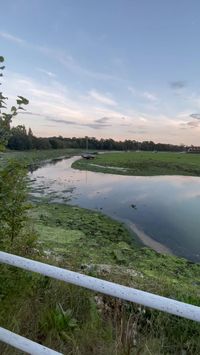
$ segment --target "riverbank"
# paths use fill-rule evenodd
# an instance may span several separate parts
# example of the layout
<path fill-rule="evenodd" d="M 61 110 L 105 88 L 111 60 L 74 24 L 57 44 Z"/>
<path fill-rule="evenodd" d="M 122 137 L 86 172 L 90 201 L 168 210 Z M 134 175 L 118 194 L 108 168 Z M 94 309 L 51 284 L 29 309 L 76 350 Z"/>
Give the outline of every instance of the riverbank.
<path fill-rule="evenodd" d="M 90 171 L 124 175 L 144 176 L 167 175 L 179 175 L 200 176 L 200 154 L 175 153 L 167 152 L 160 152 L 156 153 L 150 152 L 122 152 L 118 153 L 97 154 L 94 159 L 90 160 L 81 159 L 73 164 L 73 168 Z"/>
<path fill-rule="evenodd" d="M 50 161 L 63 158 L 68 158 L 75 155 L 80 153 L 80 150 L 76 149 L 52 149 L 50 150 L 41 150 L 19 151 L 8 151 L 1 153 L 0 151 L 0 166 L 6 163 L 6 161 L 11 160 L 16 160 L 26 167 L 28 167 L 28 166 L 33 168 L 37 167 L 41 163 L 43 164 Z"/>
<path fill-rule="evenodd" d="M 160 254 L 148 248 L 138 246 L 124 225 L 109 218 L 99 213 L 75 207 L 58 204 L 41 204 L 36 205 L 31 213 L 38 235 L 38 239 L 46 258 L 57 265 L 122 284 L 168 297 L 200 306 L 199 288 L 200 282 L 200 265 L 171 255 Z M 141 349 L 142 353 L 146 354 L 146 347 L 153 353 L 169 353 L 173 350 L 180 351 L 187 348 L 188 353 L 197 354 L 200 350 L 198 339 L 200 328 L 199 324 L 152 310 L 143 308 L 100 295 L 96 299 L 93 293 L 89 293 L 90 307 L 92 302 L 94 308 L 90 312 L 99 307 L 98 302 L 101 304 L 100 321 L 96 329 L 99 334 L 103 333 L 103 326 L 108 333 L 108 324 L 112 325 L 112 331 L 116 332 L 112 341 L 113 348 L 119 340 L 119 333 L 116 340 L 119 319 L 114 326 L 111 319 L 116 316 L 116 312 L 120 313 L 119 318 L 121 322 L 124 316 L 124 328 L 129 327 L 127 320 L 131 318 L 130 327 L 136 327 L 135 345 L 130 345 L 131 351 L 137 351 Z M 110 341 L 104 340 L 104 352 L 108 354 Z M 126 346 L 121 343 L 121 349 L 116 354 L 124 353 Z M 77 313 L 75 301 L 73 312 Z M 131 334 L 131 339 L 127 340 L 132 342 L 134 338 Z M 78 333 L 73 341 L 77 342 Z M 102 344 L 101 335 L 98 341 Z M 95 349 L 94 353 L 102 353 Z M 83 354 L 88 352 L 83 350 Z"/>
<path fill-rule="evenodd" d="M 31 217 L 38 235 L 38 241 L 46 255 L 50 255 L 50 257 L 61 262 L 63 266 L 72 268 L 75 270 L 80 270 L 90 264 L 120 266 L 123 268 L 131 268 L 136 274 L 143 275 L 138 280 L 139 284 L 143 285 L 143 289 L 151 291 L 155 290 L 151 282 L 157 278 L 161 281 L 162 285 L 166 284 L 165 291 L 169 286 L 171 294 L 174 287 L 179 292 L 186 295 L 188 289 L 195 293 L 198 289 L 197 285 L 200 283 L 200 265 L 190 262 L 183 258 L 179 258 L 173 255 L 161 254 L 153 250 L 146 247 L 142 247 L 136 243 L 133 237 L 122 223 L 113 220 L 103 214 L 74 206 L 62 204 L 54 204 L 44 203 L 42 202 L 34 205 L 31 211 Z"/>

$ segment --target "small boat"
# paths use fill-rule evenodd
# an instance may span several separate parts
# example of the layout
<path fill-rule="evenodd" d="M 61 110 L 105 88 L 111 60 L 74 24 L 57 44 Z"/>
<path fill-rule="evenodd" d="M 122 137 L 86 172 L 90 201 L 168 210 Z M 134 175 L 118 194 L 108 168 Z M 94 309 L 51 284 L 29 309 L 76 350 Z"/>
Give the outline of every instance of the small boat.
<path fill-rule="evenodd" d="M 95 157 L 95 155 L 90 153 L 84 153 L 80 156 L 82 156 L 82 158 L 87 159 L 94 159 Z"/>

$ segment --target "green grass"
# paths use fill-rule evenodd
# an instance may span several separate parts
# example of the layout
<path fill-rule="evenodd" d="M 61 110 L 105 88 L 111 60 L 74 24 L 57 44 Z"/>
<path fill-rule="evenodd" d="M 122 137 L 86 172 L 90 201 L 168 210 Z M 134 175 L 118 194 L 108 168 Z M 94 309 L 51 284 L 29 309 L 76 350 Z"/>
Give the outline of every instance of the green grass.
<path fill-rule="evenodd" d="M 158 285 L 152 285 L 155 279 L 162 279 L 162 288 L 165 282 L 167 286 L 170 285 L 170 293 L 174 287 L 186 296 L 189 290 L 195 292 L 199 290 L 200 278 L 200 265 L 190 262 L 185 259 L 167 255 L 159 254 L 149 248 L 138 246 L 127 229 L 121 223 L 114 221 L 102 214 L 77 207 L 69 206 L 58 204 L 38 204 L 31 212 L 35 227 L 38 233 L 39 239 L 43 249 L 50 252 L 52 257 L 58 258 L 62 257 L 62 265 L 80 270 L 83 265 L 90 265 L 94 266 L 89 270 L 99 271 L 94 265 L 109 265 L 111 269 L 116 268 L 123 271 L 128 269 L 134 270 L 144 277 L 137 277 L 139 284 L 147 290 L 151 284 L 150 288 L 155 291 Z"/>
<path fill-rule="evenodd" d="M 87 170 L 108 173 L 127 175 L 149 176 L 154 175 L 183 175 L 200 176 L 200 154 L 172 153 L 168 153 L 160 152 L 156 153 L 148 152 L 122 152 L 120 153 L 109 153 L 97 155 L 93 160 L 86 160 L 82 159 L 73 163 L 73 167 L 82 170 Z M 125 168 L 121 170 L 116 168 Z"/>
<path fill-rule="evenodd" d="M 194 322 L 142 307 L 107 296 L 100 295 L 82 288 L 62 283 L 36 274 L 18 270 L 10 267 L 1 266 L 0 295 L 1 299 L 0 320 L 0 325 L 20 334 L 66 354 L 150 354 L 178 354 L 184 350 L 189 354 L 199 354 L 200 350 L 199 334 L 200 330 L 200 325 Z M 30 212 L 33 225 L 38 235 L 38 251 L 32 258 L 48 263 L 74 270 L 122 284 L 198 305 L 200 306 L 199 286 L 200 282 L 200 265 L 172 256 L 159 254 L 148 248 L 142 248 L 138 246 L 123 225 L 101 214 L 76 207 L 57 204 L 38 203 Z M 0 351 L 3 355 L 20 354 L 2 344 Z"/>

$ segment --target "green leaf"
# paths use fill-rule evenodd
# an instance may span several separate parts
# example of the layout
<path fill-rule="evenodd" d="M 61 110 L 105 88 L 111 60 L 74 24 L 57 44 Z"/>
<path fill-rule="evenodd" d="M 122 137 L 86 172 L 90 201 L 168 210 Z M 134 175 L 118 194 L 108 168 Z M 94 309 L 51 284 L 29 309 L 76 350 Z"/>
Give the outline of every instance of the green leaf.
<path fill-rule="evenodd" d="M 2 94 L 2 92 L 0 92 L 0 100 L 4 100 L 9 98 L 8 97 L 4 97 Z"/>
<path fill-rule="evenodd" d="M 7 105 L 5 101 L 9 98 L 5 97 L 2 92 L 0 92 L 0 150 L 2 150 L 1 145 L 6 146 L 8 142 L 8 140 L 11 135 L 11 124 L 13 117 L 17 115 L 18 114 L 18 110 L 25 110 L 23 106 L 28 105 L 29 101 L 25 97 L 21 96 L 18 96 L 16 100 L 17 104 L 17 105 L 12 106 L 10 112 L 7 108 Z M 1 72 L 5 69 L 5 65 L 1 65 L 4 61 L 4 57 L 0 55 L 0 74 L 0 78 L 3 77 L 3 72 Z M 4 112 L 2 112 L 2 109 L 9 112 L 10 113 Z M 1 83 L 0 83 L 1 86 L 3 84 Z"/>
<path fill-rule="evenodd" d="M 6 104 L 6 103 L 3 99 L 1 100 L 0 98 L 0 105 L 4 104 L 5 106 Z"/>
<path fill-rule="evenodd" d="M 29 100 L 28 100 L 22 96 L 18 96 L 18 97 L 21 101 L 21 103 L 25 105 L 29 104 Z"/>
<path fill-rule="evenodd" d="M 10 114 L 2 113 L 2 117 L 3 115 L 4 119 L 8 119 L 8 120 L 12 119 L 12 116 L 14 115 Z"/>

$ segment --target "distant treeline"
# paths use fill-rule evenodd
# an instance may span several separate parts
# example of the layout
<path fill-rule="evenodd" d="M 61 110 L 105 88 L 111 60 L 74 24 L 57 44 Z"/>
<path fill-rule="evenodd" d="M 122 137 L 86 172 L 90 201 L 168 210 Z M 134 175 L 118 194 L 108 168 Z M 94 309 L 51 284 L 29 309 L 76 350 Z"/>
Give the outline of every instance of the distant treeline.
<path fill-rule="evenodd" d="M 50 149 L 73 148 L 79 148 L 85 150 L 86 148 L 86 138 L 79 138 L 75 137 L 71 138 L 65 138 L 61 136 L 55 137 L 50 137 L 46 138 L 34 136 L 31 129 L 27 131 L 24 125 L 20 125 L 11 129 L 12 134 L 8 141 L 7 148 L 14 150 L 28 150 L 35 149 L 39 150 L 44 149 Z M 139 142 L 135 140 L 116 141 L 110 138 L 108 139 L 97 139 L 94 137 L 88 137 L 88 149 L 97 150 L 120 150 L 124 151 L 129 150 L 159 151 L 183 151 L 187 148 L 182 145 L 176 145 L 160 143 L 155 143 L 152 141 L 147 141 Z"/>

